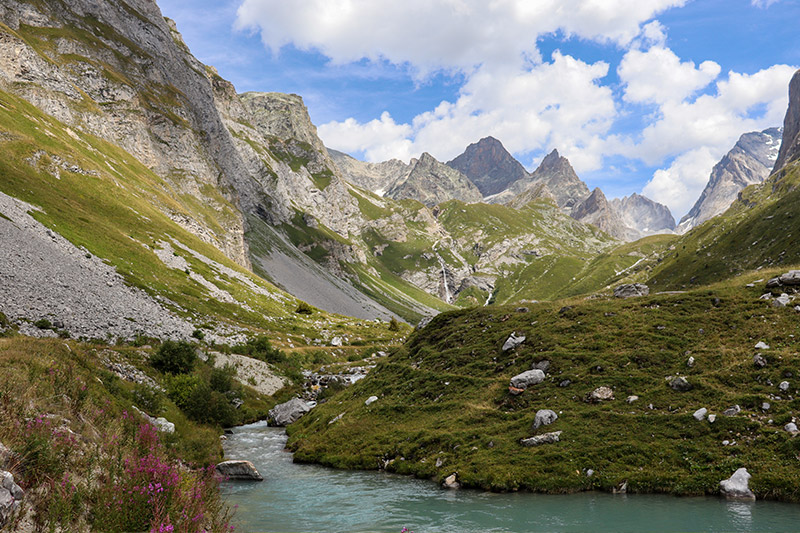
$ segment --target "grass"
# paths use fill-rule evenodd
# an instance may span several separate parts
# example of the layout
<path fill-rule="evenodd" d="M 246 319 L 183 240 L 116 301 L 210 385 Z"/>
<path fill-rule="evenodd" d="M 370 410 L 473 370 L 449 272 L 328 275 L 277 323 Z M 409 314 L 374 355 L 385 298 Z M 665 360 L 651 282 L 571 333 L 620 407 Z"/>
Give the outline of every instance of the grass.
<path fill-rule="evenodd" d="M 743 465 L 752 473 L 751 486 L 759 498 L 800 501 L 800 490 L 793 481 L 800 472 L 800 442 L 781 429 L 800 407 L 793 386 L 789 396 L 778 391 L 777 383 L 800 371 L 800 328 L 792 308 L 776 308 L 758 299 L 764 287 L 744 288 L 758 273 L 684 294 L 653 296 L 623 301 L 614 299 L 572 300 L 531 305 L 528 313 L 517 313 L 512 306 L 445 312 L 388 357 L 365 379 L 337 395 L 289 428 L 289 445 L 297 459 L 342 468 L 379 469 L 441 481 L 455 471 L 465 486 L 501 491 L 522 489 L 552 493 L 612 489 L 627 481 L 629 492 L 661 492 L 677 494 L 717 494 L 718 482 Z M 548 380 L 517 396 L 508 394 L 508 379 L 544 359 L 551 361 Z M 532 448 L 522 447 L 519 440 L 535 434 L 563 430 L 560 443 Z M 586 404 L 584 396 L 599 386 L 611 386 L 617 399 L 601 404 Z M 536 410 L 546 408 L 561 414 L 554 424 L 534 431 L 531 426 Z M 764 370 L 753 367 L 754 346 L 760 339 L 771 345 Z M 683 374 L 695 388 L 683 394 L 670 389 L 665 378 Z M 512 330 L 528 337 L 520 348 L 504 353 L 499 349 Z M 696 421 L 691 414 L 702 406 L 719 415 L 714 424 Z M 723 410 L 737 403 L 744 410 L 738 417 L 719 416 Z M 373 394 L 380 399 L 366 408 L 363 401 Z M 759 409 L 763 400 L 773 405 L 767 413 Z M 631 394 L 640 398 L 630 405 L 624 400 Z M 686 365 L 689 354 L 697 360 L 692 368 Z M 328 423 L 344 411 L 341 421 Z M 722 440 L 737 442 L 723 447 Z M 597 473 L 587 478 L 587 468 Z M 568 378 L 570 386 L 558 386 Z"/>

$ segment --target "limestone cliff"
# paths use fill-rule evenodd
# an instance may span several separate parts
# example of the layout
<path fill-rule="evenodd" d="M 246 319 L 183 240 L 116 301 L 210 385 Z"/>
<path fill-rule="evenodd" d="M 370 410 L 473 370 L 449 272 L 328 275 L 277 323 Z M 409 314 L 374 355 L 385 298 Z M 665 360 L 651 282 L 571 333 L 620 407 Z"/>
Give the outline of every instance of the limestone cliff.
<path fill-rule="evenodd" d="M 787 164 L 800 158 L 800 69 L 794 75 L 790 83 L 789 92 L 789 106 L 784 120 L 782 145 L 773 169 L 774 172 L 782 168 Z"/>
<path fill-rule="evenodd" d="M 621 199 L 615 198 L 609 203 L 619 214 L 622 221 L 627 227 L 637 231 L 642 236 L 658 233 L 671 232 L 676 228 L 675 221 L 668 207 L 639 194 L 634 193 Z"/>
<path fill-rule="evenodd" d="M 412 170 L 412 166 L 397 159 L 393 159 L 378 163 L 370 163 L 357 160 L 349 155 L 329 148 L 328 153 L 338 168 L 344 179 L 349 182 L 372 192 L 378 195 L 382 196 L 398 182 L 404 180 Z"/>
<path fill-rule="evenodd" d="M 429 207 L 453 199 L 469 202 L 477 202 L 482 200 L 482 195 L 476 186 L 462 173 L 440 162 L 426 152 L 414 164 L 413 168 L 405 180 L 395 185 L 391 190 L 387 192 L 386 196 L 395 199 L 415 199 Z"/>
<path fill-rule="evenodd" d="M 600 188 L 595 188 L 587 198 L 572 209 L 571 216 L 577 220 L 595 226 L 618 239 L 625 240 L 633 240 L 638 236 L 633 232 L 624 224 L 619 214 L 609 203 Z"/>

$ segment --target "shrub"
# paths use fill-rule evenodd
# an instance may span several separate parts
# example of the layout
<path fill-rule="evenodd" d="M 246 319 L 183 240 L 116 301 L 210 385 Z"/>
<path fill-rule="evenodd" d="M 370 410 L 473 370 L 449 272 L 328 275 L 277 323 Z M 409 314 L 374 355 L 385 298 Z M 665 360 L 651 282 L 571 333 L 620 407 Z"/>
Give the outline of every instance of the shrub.
<path fill-rule="evenodd" d="M 168 396 L 177 406 L 183 410 L 188 408 L 195 389 L 200 385 L 201 381 L 199 376 L 186 374 L 176 375 L 169 379 L 167 385 Z"/>
<path fill-rule="evenodd" d="M 153 367 L 166 374 L 186 374 L 193 370 L 197 358 L 196 349 L 193 344 L 183 341 L 174 342 L 168 340 L 161 344 L 156 353 L 151 357 L 150 362 Z"/>
<path fill-rule="evenodd" d="M 205 337 L 205 333 L 200 329 L 195 329 L 192 333 L 192 337 L 194 338 L 202 341 Z"/>
<path fill-rule="evenodd" d="M 400 327 L 400 325 L 397 319 L 394 316 L 390 319 L 388 328 L 390 332 L 391 331 L 395 332 L 399 331 Z"/>
<path fill-rule="evenodd" d="M 227 364 L 222 367 L 213 367 L 210 374 L 209 383 L 212 389 L 218 392 L 225 393 L 234 389 L 234 378 L 236 375 L 236 369 L 232 364 Z"/>
<path fill-rule="evenodd" d="M 52 324 L 48 319 L 44 318 L 37 320 L 32 324 L 36 327 L 40 329 L 50 329 L 52 328 Z"/>
<path fill-rule="evenodd" d="M 298 306 L 295 312 L 299 314 L 304 314 L 309 315 L 313 314 L 313 309 L 308 303 L 301 301 Z"/>
<path fill-rule="evenodd" d="M 233 352 L 253 357 L 269 363 L 278 363 L 286 361 L 286 355 L 281 351 L 272 347 L 268 337 L 264 336 L 259 336 L 248 340 L 245 345 L 238 345 L 233 348 Z"/>

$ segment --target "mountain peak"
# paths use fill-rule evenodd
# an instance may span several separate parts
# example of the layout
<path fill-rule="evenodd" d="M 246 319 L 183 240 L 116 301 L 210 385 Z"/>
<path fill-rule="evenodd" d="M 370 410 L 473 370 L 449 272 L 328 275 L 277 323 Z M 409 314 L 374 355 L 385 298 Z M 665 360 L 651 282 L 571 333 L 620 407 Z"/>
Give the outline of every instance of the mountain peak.
<path fill-rule="evenodd" d="M 800 158 L 800 69 L 794 75 L 790 83 L 789 92 L 789 104 L 784 121 L 782 142 L 780 151 L 772 171 L 773 173 L 789 163 Z"/>
<path fill-rule="evenodd" d="M 559 206 L 570 209 L 576 206 L 589 196 L 591 192 L 584 182 L 578 177 L 567 158 L 559 155 L 558 151 L 554 149 L 544 158 L 539 166 L 532 174 L 533 179 L 543 181 L 554 196 Z"/>
<path fill-rule="evenodd" d="M 511 183 L 529 176 L 524 168 L 505 148 L 499 140 L 488 135 L 476 143 L 470 144 L 461 155 L 446 164 L 462 173 L 470 179 L 485 197 L 504 191 Z"/>

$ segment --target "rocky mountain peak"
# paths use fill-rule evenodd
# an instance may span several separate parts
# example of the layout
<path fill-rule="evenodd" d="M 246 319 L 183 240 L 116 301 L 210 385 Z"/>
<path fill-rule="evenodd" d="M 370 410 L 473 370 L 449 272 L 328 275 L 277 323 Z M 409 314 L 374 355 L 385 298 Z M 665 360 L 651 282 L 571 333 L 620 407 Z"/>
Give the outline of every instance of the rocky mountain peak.
<path fill-rule="evenodd" d="M 430 153 L 424 152 L 417 161 L 412 160 L 413 168 L 406 178 L 396 184 L 385 195 L 394 199 L 415 199 L 430 207 L 448 200 L 455 199 L 467 202 L 476 202 L 481 201 L 483 197 L 478 188 L 464 174 L 438 161 Z"/>
<path fill-rule="evenodd" d="M 794 75 L 790 83 L 789 92 L 789 106 L 784 120 L 783 133 L 781 148 L 773 169 L 774 172 L 791 162 L 800 158 L 800 69 Z"/>
<path fill-rule="evenodd" d="M 282 139 L 293 139 L 311 145 L 315 151 L 325 153 L 326 151 L 321 141 L 317 135 L 317 131 L 311 120 L 303 100 L 299 95 L 269 92 L 246 92 L 238 96 L 251 112 L 251 116 L 255 121 L 255 125 L 263 132 Z"/>
<path fill-rule="evenodd" d="M 451 161 L 447 165 L 463 173 L 475 184 L 484 196 L 492 195 L 503 191 L 512 183 L 528 176 L 523 166 L 507 151 L 500 141 L 490 136 L 482 139 L 476 143 L 470 144 L 463 153 Z"/>
<path fill-rule="evenodd" d="M 682 233 L 724 212 L 737 197 L 740 191 L 750 185 L 763 182 L 769 175 L 778 156 L 781 145 L 782 128 L 770 128 L 760 132 L 752 132 L 743 134 L 734 146 L 713 168 L 707 185 L 690 211 L 681 220 L 677 230 Z"/>
<path fill-rule="evenodd" d="M 612 207 L 617 210 L 623 223 L 628 227 L 638 231 L 643 235 L 674 230 L 676 226 L 674 217 L 668 207 L 637 193 L 634 193 L 621 199 L 615 199 L 610 202 Z"/>
<path fill-rule="evenodd" d="M 609 234 L 617 238 L 624 240 L 630 240 L 632 236 L 629 228 L 626 227 L 616 210 L 611 206 L 601 189 L 597 186 L 585 200 L 575 206 L 571 213 L 572 217 L 585 223 L 594 225 Z"/>
<path fill-rule="evenodd" d="M 577 175 L 567 158 L 559 155 L 558 151 L 554 148 L 543 160 L 537 169 L 530 176 L 536 181 L 543 181 L 556 199 L 558 206 L 570 210 L 589 197 L 591 193 L 588 187 Z"/>

